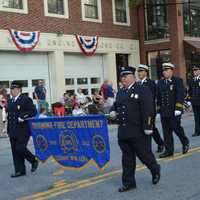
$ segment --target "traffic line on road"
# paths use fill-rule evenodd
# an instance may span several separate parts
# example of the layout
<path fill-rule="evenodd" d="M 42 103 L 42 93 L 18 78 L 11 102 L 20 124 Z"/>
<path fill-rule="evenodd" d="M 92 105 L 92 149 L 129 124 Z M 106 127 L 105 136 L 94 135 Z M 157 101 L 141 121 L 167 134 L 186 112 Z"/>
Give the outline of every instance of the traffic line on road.
<path fill-rule="evenodd" d="M 41 192 L 26 196 L 18 199 L 19 200 L 43 200 L 52 198 L 63 194 L 66 193 L 85 188 L 92 186 L 111 179 L 115 177 L 120 175 L 122 171 L 121 170 L 117 170 L 113 171 L 100 175 L 86 179 L 71 183 L 67 183 L 64 179 L 54 183 L 53 187 L 51 189 Z M 173 156 L 166 158 L 158 159 L 159 163 L 165 163 L 176 160 L 191 156 L 194 153 L 199 153 L 200 151 L 200 147 L 196 147 L 189 150 L 190 151 L 186 154 L 177 153 Z M 137 171 L 142 171 L 146 169 L 146 167 L 142 165 L 137 165 L 136 170 Z"/>

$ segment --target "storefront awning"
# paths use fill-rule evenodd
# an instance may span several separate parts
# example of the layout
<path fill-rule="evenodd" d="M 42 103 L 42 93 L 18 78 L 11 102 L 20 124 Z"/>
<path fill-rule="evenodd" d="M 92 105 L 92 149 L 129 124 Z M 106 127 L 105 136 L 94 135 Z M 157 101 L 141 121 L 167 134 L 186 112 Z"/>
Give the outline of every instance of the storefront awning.
<path fill-rule="evenodd" d="M 184 46 L 185 48 L 189 48 L 195 51 L 200 53 L 200 40 L 195 40 L 197 41 L 193 40 L 184 40 Z"/>

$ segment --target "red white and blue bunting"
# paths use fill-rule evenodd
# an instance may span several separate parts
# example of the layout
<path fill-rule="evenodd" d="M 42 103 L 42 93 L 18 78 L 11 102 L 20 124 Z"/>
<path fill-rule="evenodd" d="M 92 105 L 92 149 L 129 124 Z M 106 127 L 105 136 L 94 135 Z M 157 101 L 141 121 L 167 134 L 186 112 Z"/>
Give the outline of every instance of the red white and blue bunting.
<path fill-rule="evenodd" d="M 83 53 L 87 56 L 92 56 L 95 52 L 97 48 L 98 42 L 98 36 L 84 36 L 76 35 L 76 38 L 80 48 Z"/>
<path fill-rule="evenodd" d="M 18 30 L 9 29 L 10 34 L 13 41 L 17 48 L 22 52 L 28 52 L 32 51 L 33 48 L 35 48 L 39 41 L 40 33 L 39 31 L 32 32 L 16 31 Z"/>

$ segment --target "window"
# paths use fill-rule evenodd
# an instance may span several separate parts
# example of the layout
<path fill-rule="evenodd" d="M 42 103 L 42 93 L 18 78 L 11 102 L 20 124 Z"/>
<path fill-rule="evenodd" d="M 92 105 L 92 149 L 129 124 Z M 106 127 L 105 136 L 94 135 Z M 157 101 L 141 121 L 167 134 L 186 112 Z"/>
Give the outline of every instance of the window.
<path fill-rule="evenodd" d="M 62 18 L 66 18 L 70 17 L 68 15 L 68 0 L 44 0 L 44 6 L 45 12 L 45 16 L 55 17 Z"/>
<path fill-rule="evenodd" d="M 149 52 L 147 54 L 148 60 L 148 64 L 150 67 L 150 73 L 151 71 L 150 75 L 152 79 L 156 80 L 161 78 L 162 76 L 162 63 L 166 62 L 170 62 L 171 58 L 171 51 L 169 50 L 163 50 L 159 51 L 155 51 Z"/>
<path fill-rule="evenodd" d="M 168 16 L 168 8 L 167 4 L 168 0 L 145 0 L 145 38 L 146 40 L 163 39 L 169 38 Z"/>
<path fill-rule="evenodd" d="M 184 0 L 183 12 L 184 22 L 184 31 L 186 36 L 195 37 L 200 37 L 200 1 L 198 1 Z"/>
<path fill-rule="evenodd" d="M 38 84 L 39 80 L 42 80 L 44 83 L 45 85 L 45 80 L 43 79 L 42 79 L 36 79 L 32 80 L 32 87 L 34 87 L 38 86 Z"/>
<path fill-rule="evenodd" d="M 65 85 L 74 85 L 74 79 L 72 78 L 66 78 L 65 81 Z"/>
<path fill-rule="evenodd" d="M 28 80 L 15 80 L 18 82 L 23 86 L 21 87 L 28 87 Z M 11 82 L 10 83 L 11 85 Z"/>
<path fill-rule="evenodd" d="M 101 0 L 82 0 L 82 18 L 84 21 L 101 22 L 102 22 L 101 5 Z"/>
<path fill-rule="evenodd" d="M 129 65 L 128 61 L 129 57 L 128 59 L 129 55 L 127 54 L 116 54 L 116 66 L 117 70 L 116 68 L 117 74 L 117 83 L 119 87 L 120 77 L 121 66 L 122 67 L 127 66 Z"/>
<path fill-rule="evenodd" d="M 9 88 L 9 81 L 0 81 L 0 88 Z"/>
<path fill-rule="evenodd" d="M 125 25 L 130 25 L 129 7 L 129 5 L 128 0 L 112 0 L 113 10 L 113 18 L 114 24 Z"/>
<path fill-rule="evenodd" d="M 86 78 L 77 78 L 77 84 L 80 85 L 84 84 L 88 84 L 88 79 Z"/>
<path fill-rule="evenodd" d="M 99 93 L 99 90 L 101 89 L 97 88 L 92 88 L 91 90 L 91 94 Z"/>
<path fill-rule="evenodd" d="M 23 9 L 23 4 L 22 0 L 4 0 L 3 3 L 3 7 L 6 8 Z"/>
<path fill-rule="evenodd" d="M 91 78 L 90 79 L 90 83 L 93 84 L 100 84 L 101 80 L 99 77 L 93 77 Z"/>
<path fill-rule="evenodd" d="M 0 3 L 0 9 L 1 11 L 14 12 L 27 14 L 28 13 L 28 9 L 27 0 L 1 0 Z"/>

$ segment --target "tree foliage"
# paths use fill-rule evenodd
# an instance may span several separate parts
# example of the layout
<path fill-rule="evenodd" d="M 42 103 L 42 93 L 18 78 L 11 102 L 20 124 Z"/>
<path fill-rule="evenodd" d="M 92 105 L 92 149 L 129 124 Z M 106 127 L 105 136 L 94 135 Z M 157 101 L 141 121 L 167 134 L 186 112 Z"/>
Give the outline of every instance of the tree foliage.
<path fill-rule="evenodd" d="M 136 7 L 142 4 L 143 2 L 143 0 L 129 0 L 130 6 Z"/>

